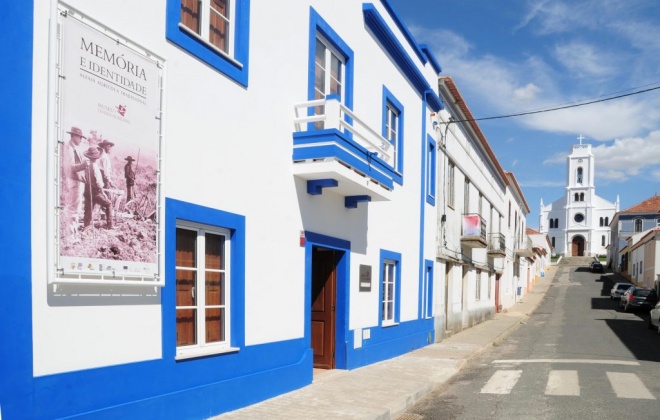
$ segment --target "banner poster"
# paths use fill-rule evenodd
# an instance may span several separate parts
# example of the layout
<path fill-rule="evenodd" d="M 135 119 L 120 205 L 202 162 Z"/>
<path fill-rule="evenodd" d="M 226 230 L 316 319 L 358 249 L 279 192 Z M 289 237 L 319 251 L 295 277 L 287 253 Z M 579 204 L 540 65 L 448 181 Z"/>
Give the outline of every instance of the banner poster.
<path fill-rule="evenodd" d="M 87 24 L 69 15 L 61 18 L 60 82 L 59 203 L 58 210 L 59 240 L 58 253 L 60 274 L 80 277 L 88 274 L 125 278 L 155 278 L 158 266 L 157 213 L 159 179 L 158 175 L 161 95 L 160 89 L 161 68 L 157 62 Z"/>

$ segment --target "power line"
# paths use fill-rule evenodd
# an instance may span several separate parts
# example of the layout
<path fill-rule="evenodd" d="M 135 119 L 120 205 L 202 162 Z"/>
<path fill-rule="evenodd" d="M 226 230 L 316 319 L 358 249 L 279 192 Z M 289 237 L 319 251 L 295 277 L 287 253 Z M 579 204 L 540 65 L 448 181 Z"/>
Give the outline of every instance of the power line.
<path fill-rule="evenodd" d="M 571 104 L 544 109 L 497 116 L 476 118 L 471 119 L 453 120 L 449 121 L 455 123 L 462 122 L 481 121 L 507 118 L 521 116 L 529 115 L 548 112 L 571 108 L 583 106 L 612 100 L 644 93 L 651 91 L 660 89 L 660 86 L 649 88 L 625 94 L 618 95 L 602 99 L 588 101 L 586 102 Z"/>

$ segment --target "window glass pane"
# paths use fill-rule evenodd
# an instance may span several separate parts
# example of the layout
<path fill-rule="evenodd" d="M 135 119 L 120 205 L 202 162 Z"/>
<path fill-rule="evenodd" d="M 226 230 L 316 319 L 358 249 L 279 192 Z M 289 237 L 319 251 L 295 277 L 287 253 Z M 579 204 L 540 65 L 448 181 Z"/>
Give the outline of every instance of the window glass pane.
<path fill-rule="evenodd" d="M 210 309 L 206 309 L 205 315 L 206 315 L 205 321 L 206 329 L 206 336 L 205 338 L 207 343 L 218 342 L 225 340 L 224 329 L 223 327 L 224 323 L 224 308 L 212 308 Z"/>
<path fill-rule="evenodd" d="M 333 54 L 331 56 L 330 93 L 333 94 L 337 94 L 341 99 L 342 95 L 342 64 L 338 57 Z"/>
<path fill-rule="evenodd" d="M 196 295 L 195 291 L 196 271 L 176 269 L 176 306 L 192 306 L 196 305 Z"/>
<path fill-rule="evenodd" d="M 225 237 L 221 235 L 206 233 L 205 236 L 206 241 L 205 260 L 206 269 L 224 269 L 224 255 Z"/>
<path fill-rule="evenodd" d="M 181 267 L 196 267 L 196 248 L 197 232 L 195 231 L 184 229 L 177 229 L 176 238 L 176 266 Z"/>
<path fill-rule="evenodd" d="M 224 274 L 217 272 L 206 272 L 206 305 L 224 305 Z"/>
<path fill-rule="evenodd" d="M 177 346 L 180 346 L 197 344 L 196 333 L 196 309 L 180 309 L 176 311 L 176 336 Z"/>
<path fill-rule="evenodd" d="M 180 19 L 182 24 L 195 32 L 195 33 L 200 34 L 200 18 L 199 14 L 200 8 L 200 0 L 181 0 L 181 15 Z"/>
<path fill-rule="evenodd" d="M 228 43 L 229 25 L 228 4 L 227 0 L 211 0 L 209 22 L 209 42 L 224 52 L 229 52 Z"/>

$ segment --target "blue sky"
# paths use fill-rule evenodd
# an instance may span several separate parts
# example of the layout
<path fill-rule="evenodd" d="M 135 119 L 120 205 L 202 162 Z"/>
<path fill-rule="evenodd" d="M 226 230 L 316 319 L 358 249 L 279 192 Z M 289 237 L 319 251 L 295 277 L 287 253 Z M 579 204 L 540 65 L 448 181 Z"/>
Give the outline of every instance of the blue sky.
<path fill-rule="evenodd" d="M 442 67 L 442 74 L 453 78 L 475 118 L 490 117 L 550 108 L 660 87 L 660 0 L 534 0 L 524 1 L 442 0 L 390 0 L 418 42 L 429 45 Z M 541 199 L 548 204 L 563 196 L 566 182 L 565 158 L 581 133 L 591 145 L 596 159 L 596 195 L 613 202 L 619 197 L 622 210 L 660 192 L 660 88 L 649 92 L 584 106 L 520 117 L 480 121 L 480 126 L 504 169 L 514 172 L 532 212 L 527 217 L 529 227 L 537 228 Z"/>

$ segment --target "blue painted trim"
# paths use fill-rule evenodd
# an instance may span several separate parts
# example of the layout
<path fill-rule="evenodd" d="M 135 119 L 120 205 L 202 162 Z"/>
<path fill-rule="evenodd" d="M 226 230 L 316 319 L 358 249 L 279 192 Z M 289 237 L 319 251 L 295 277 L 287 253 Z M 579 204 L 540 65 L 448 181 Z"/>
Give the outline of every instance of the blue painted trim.
<path fill-rule="evenodd" d="M 305 237 L 308 242 L 334 249 L 350 251 L 351 249 L 351 243 L 350 241 L 310 231 L 305 231 Z"/>
<path fill-rule="evenodd" d="M 440 74 L 442 71 L 442 69 L 439 63 L 436 59 L 434 55 L 431 51 L 428 45 L 424 44 L 420 44 L 421 49 L 428 58 L 429 62 L 436 73 L 436 74 Z"/>
<path fill-rule="evenodd" d="M 294 146 L 292 158 L 294 162 L 309 159 L 317 159 L 329 157 L 334 157 L 353 167 L 388 188 L 393 189 L 393 168 L 378 158 L 374 158 L 370 152 L 336 129 L 329 129 L 325 130 L 307 131 L 293 134 Z"/>
<path fill-rule="evenodd" d="M 32 121 L 33 67 L 33 22 L 35 2 L 9 2 L 3 5 L 2 21 L 4 42 L 0 43 L 0 55 L 5 58 L 0 69 L 0 91 L 5 100 L 0 101 L 0 127 L 8 137 L 1 143 L 0 148 L 4 156 L 11 156 L 0 165 L 0 203 L 0 216 L 4 222 L 0 231 L 0 282 L 5 292 L 0 294 L 0 335 L 4 343 L 0 347 L 0 403 L 3 418 L 8 419 L 29 417 L 34 408 L 32 379 L 33 373 L 32 303 L 31 206 Z M 45 149 L 45 139 L 39 139 L 38 144 Z M 44 184 L 40 192 L 44 194 L 46 181 L 40 179 Z M 46 235 L 42 233 L 39 240 L 46 240 Z M 38 115 L 41 122 L 46 115 Z M 45 289 L 38 292 L 45 294 Z"/>
<path fill-rule="evenodd" d="M 336 187 L 338 186 L 338 181 L 334 179 L 320 179 L 316 180 L 307 180 L 307 193 L 311 195 L 321 195 L 323 188 Z"/>
<path fill-rule="evenodd" d="M 179 27 L 181 0 L 167 0 L 166 19 L 166 38 L 173 43 L 244 87 L 248 87 L 249 59 L 250 7 L 250 0 L 235 0 L 235 11 L 234 58 L 240 65 L 236 63 L 217 51 L 208 44 Z"/>
<path fill-rule="evenodd" d="M 379 311 L 378 315 L 379 325 L 382 328 L 391 328 L 391 325 L 383 325 L 383 311 L 382 307 L 383 297 L 384 272 L 383 268 L 385 259 L 389 260 L 396 261 L 395 274 L 395 285 L 394 318 L 394 323 L 399 323 L 400 319 L 400 304 L 401 284 L 402 260 L 401 253 L 380 249 L 379 268 Z"/>
<path fill-rule="evenodd" d="M 433 301 L 434 279 L 434 262 L 430 260 L 425 260 L 424 263 L 425 273 L 424 271 L 425 279 L 427 286 L 427 295 L 420 298 L 426 299 L 426 313 L 420 315 L 421 318 L 428 317 L 432 317 L 433 313 Z"/>
<path fill-rule="evenodd" d="M 316 43 L 317 33 L 320 33 L 327 41 L 331 43 L 334 49 L 343 56 L 345 70 L 344 93 L 343 104 L 349 109 L 353 109 L 354 58 L 354 52 L 321 16 L 314 8 L 310 6 L 309 42 L 308 51 L 309 60 L 308 65 L 308 100 L 314 100 L 315 65 Z M 313 115 L 313 108 L 308 109 L 308 115 Z M 347 116 L 346 120 L 350 123 L 353 120 Z"/>
<path fill-rule="evenodd" d="M 435 207 L 436 187 L 436 158 L 437 154 L 436 149 L 436 142 L 431 136 L 427 134 L 426 147 L 427 152 L 426 159 L 426 174 L 427 174 L 425 182 L 427 183 L 426 188 L 426 202 Z"/>
<path fill-rule="evenodd" d="M 387 120 L 387 108 L 388 104 L 394 108 L 399 113 L 397 131 L 398 135 L 397 144 L 393 145 L 396 147 L 397 157 L 396 168 L 393 164 L 394 173 L 393 180 L 400 185 L 403 185 L 404 164 L 404 147 L 405 143 L 404 130 L 404 118 L 405 118 L 403 105 L 396 98 L 387 87 L 383 85 L 383 99 L 382 112 L 383 116 L 381 133 L 384 138 L 387 138 L 386 126 Z"/>
<path fill-rule="evenodd" d="M 401 70 L 407 79 L 415 88 L 420 96 L 429 96 L 428 101 L 429 106 L 436 112 L 443 108 L 442 102 L 438 96 L 435 90 L 431 90 L 431 87 L 426 79 L 414 63 L 401 44 L 373 5 L 366 2 L 363 6 L 363 12 L 365 23 L 375 37 Z"/>
<path fill-rule="evenodd" d="M 371 201 L 371 197 L 367 195 L 356 195 L 354 196 L 346 196 L 345 199 L 345 207 L 351 209 L 356 208 L 358 207 L 358 203 L 363 202 L 369 202 Z"/>
<path fill-rule="evenodd" d="M 396 25 L 402 33 L 417 56 L 422 63 L 426 65 L 428 56 L 424 54 L 422 49 L 420 48 L 421 46 L 417 43 L 412 34 L 404 23 L 400 16 L 394 7 L 389 0 L 381 0 L 381 2 Z"/>
<path fill-rule="evenodd" d="M 421 148 L 420 191 L 419 204 L 420 208 L 419 223 L 419 238 L 418 271 L 418 284 L 422 283 L 424 274 L 425 248 L 425 233 L 426 229 L 425 214 L 426 206 L 425 201 L 427 194 L 426 180 L 427 172 L 427 167 L 430 163 L 427 158 L 428 143 L 427 122 L 428 105 L 427 101 L 428 95 L 423 96 L 421 115 L 421 131 L 422 135 L 421 142 Z M 418 314 L 422 311 L 418 310 Z"/>
<path fill-rule="evenodd" d="M 350 241 L 310 231 L 305 231 L 306 242 L 305 253 L 305 342 L 311 348 L 311 319 L 312 269 L 312 249 L 316 246 L 335 250 L 341 253 L 336 269 L 337 276 L 336 281 L 335 358 L 335 367 L 339 369 L 347 369 L 349 365 L 348 356 L 348 326 L 350 302 L 350 265 L 351 245 Z"/>
<path fill-rule="evenodd" d="M 353 334 L 350 334 L 348 344 L 349 352 L 348 369 L 353 369 L 357 368 L 405 354 L 428 345 L 434 342 L 433 319 L 425 319 L 400 322 L 394 326 L 381 328 L 380 326 L 369 328 L 370 332 L 370 338 L 362 341 L 362 347 L 355 349 L 355 343 L 353 339 Z"/>

